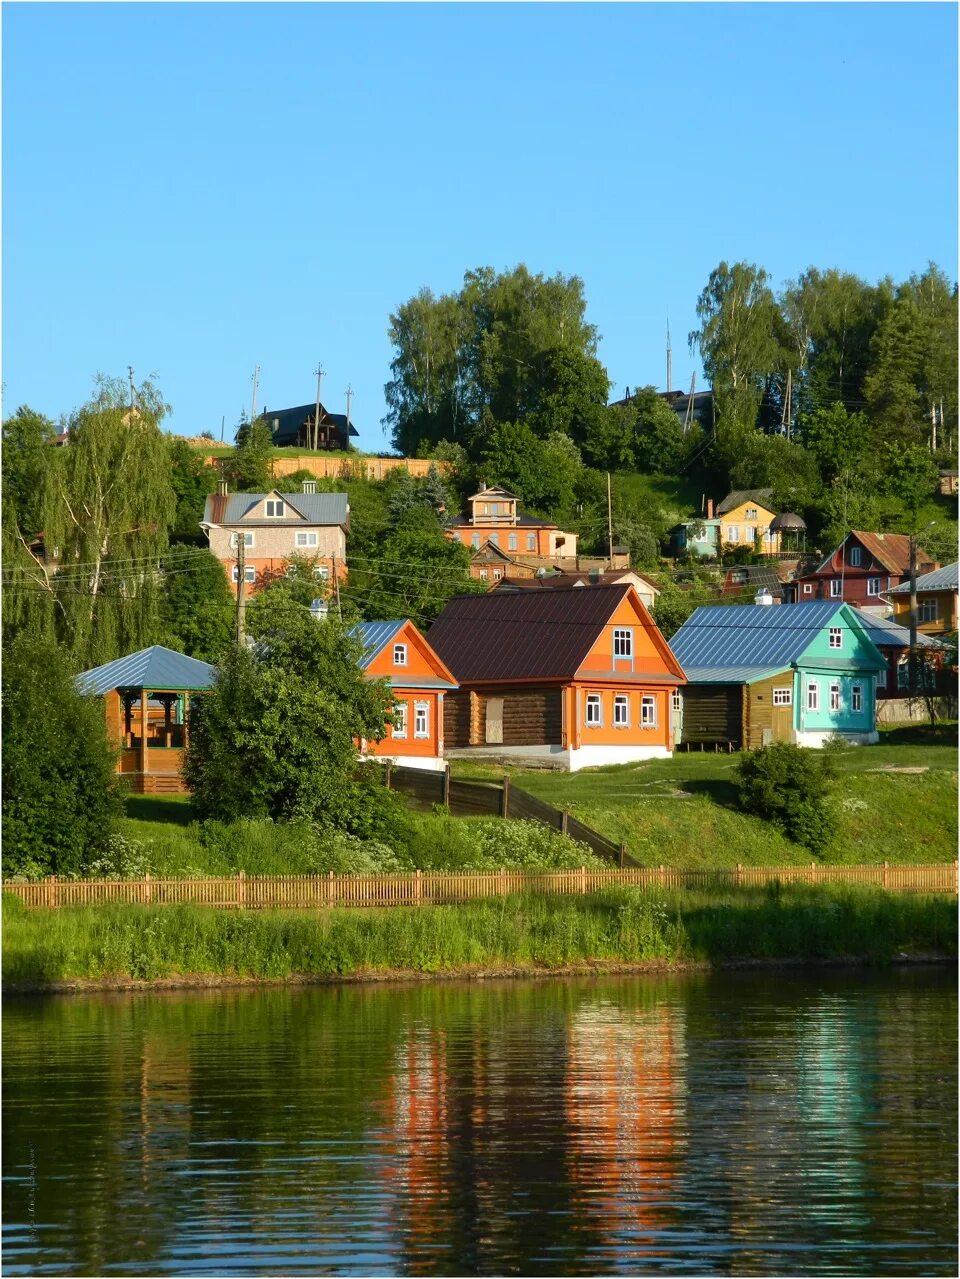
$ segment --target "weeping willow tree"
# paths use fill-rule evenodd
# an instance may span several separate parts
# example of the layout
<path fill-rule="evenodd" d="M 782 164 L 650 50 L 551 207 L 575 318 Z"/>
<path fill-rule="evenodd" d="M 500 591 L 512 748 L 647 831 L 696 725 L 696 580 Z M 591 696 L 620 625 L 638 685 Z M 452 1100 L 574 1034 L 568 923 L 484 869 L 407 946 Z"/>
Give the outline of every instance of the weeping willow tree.
<path fill-rule="evenodd" d="M 176 507 L 165 440 L 158 425 L 167 407 L 151 382 L 129 390 L 121 381 L 100 378 L 94 398 L 70 417 L 68 445 L 49 452 L 42 483 L 43 551 L 20 540 L 14 597 L 34 597 L 33 614 L 41 617 L 45 608 L 52 611 L 56 632 L 79 669 L 91 667 L 155 642 L 160 632 L 160 558 L 166 550 Z"/>

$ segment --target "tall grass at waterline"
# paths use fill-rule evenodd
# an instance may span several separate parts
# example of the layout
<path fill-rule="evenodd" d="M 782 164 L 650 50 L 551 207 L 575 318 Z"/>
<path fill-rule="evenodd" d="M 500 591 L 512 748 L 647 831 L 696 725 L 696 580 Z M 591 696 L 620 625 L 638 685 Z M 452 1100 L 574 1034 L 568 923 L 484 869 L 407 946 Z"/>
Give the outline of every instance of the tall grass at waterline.
<path fill-rule="evenodd" d="M 617 889 L 574 899 L 528 894 L 455 906 L 301 912 L 248 912 L 187 906 L 154 908 L 121 905 L 28 911 L 7 896 L 3 908 L 3 979 L 6 986 L 38 986 L 70 979 L 154 979 L 193 975 L 270 979 L 307 975 L 327 978 L 403 970 L 430 973 L 522 967 L 549 970 L 575 964 L 853 958 L 884 964 L 899 952 L 956 954 L 956 907 L 952 899 L 847 887 L 774 884 L 763 888 L 710 891 Z"/>

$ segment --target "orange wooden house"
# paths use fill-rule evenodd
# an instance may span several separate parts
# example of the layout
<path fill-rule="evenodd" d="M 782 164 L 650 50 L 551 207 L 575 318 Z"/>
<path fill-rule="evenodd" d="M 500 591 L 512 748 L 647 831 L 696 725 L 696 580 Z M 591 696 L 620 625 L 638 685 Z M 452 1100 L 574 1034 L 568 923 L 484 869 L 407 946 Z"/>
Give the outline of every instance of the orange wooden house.
<path fill-rule="evenodd" d="M 75 683 L 82 693 L 103 696 L 108 735 L 118 750 L 116 769 L 130 788 L 139 793 L 185 793 L 187 788 L 180 774 L 189 735 L 189 711 L 191 694 L 210 688 L 215 678 L 214 666 L 158 645 L 130 654 L 79 675 Z"/>
<path fill-rule="evenodd" d="M 459 682 L 459 690 L 445 698 L 444 733 L 448 750 L 542 759 L 570 769 L 670 756 L 673 748 L 672 699 L 674 691 L 686 682 L 681 668 L 631 584 L 548 591 L 461 596 L 452 600 L 428 633 L 431 645 Z"/>
<path fill-rule="evenodd" d="M 381 742 L 362 742 L 363 753 L 388 759 L 401 766 L 438 770 L 444 769 L 444 696 L 458 689 L 456 679 L 410 619 L 358 623 L 351 631 L 362 643 L 364 650 L 361 667 L 370 679 L 389 678 L 395 696 L 392 722 Z"/>

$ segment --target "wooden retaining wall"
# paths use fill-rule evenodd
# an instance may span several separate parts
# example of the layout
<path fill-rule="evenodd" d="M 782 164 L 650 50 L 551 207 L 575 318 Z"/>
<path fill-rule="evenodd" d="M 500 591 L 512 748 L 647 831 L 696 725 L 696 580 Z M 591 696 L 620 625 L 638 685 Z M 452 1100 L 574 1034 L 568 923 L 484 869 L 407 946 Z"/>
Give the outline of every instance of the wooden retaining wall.
<path fill-rule="evenodd" d="M 197 904 L 211 907 L 265 909 L 315 909 L 327 907 L 383 907 L 466 902 L 526 892 L 566 894 L 583 894 L 616 887 L 669 888 L 710 890 L 760 886 L 776 881 L 787 883 L 873 885 L 887 890 L 945 894 L 957 894 L 957 862 L 932 865 L 821 866 L 745 867 L 711 870 L 679 870 L 663 867 L 565 871 L 427 872 L 363 876 L 279 876 L 219 878 L 61 881 L 54 877 L 33 883 L 2 883 L 3 891 L 15 894 L 28 907 L 56 908 L 122 902 L 141 905 Z"/>

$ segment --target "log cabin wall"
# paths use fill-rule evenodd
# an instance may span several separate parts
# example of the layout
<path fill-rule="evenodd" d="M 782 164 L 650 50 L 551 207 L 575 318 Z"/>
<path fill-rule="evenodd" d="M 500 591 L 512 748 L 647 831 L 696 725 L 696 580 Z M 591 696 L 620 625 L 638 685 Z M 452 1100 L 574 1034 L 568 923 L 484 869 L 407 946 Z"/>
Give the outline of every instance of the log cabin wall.
<path fill-rule="evenodd" d="M 447 694 L 444 699 L 444 735 L 446 748 L 486 745 L 486 720 L 487 704 L 491 698 L 503 700 L 503 721 L 502 746 L 562 744 L 562 695 L 559 687 L 511 689 L 509 685 L 489 686 Z"/>
<path fill-rule="evenodd" d="M 755 749 L 769 742 L 788 741 L 792 740 L 793 720 L 793 707 L 792 702 L 794 683 L 793 672 L 789 670 L 771 677 L 743 686 L 743 716 L 744 748 Z M 791 704 L 786 706 L 773 706 L 773 689 L 791 689 Z"/>
<path fill-rule="evenodd" d="M 447 692 L 443 704 L 443 733 L 445 746 L 449 748 L 468 747 L 471 743 L 471 694 L 465 691 Z"/>
<path fill-rule="evenodd" d="M 732 743 L 739 745 L 742 739 L 742 685 L 688 685 L 682 689 L 683 707 L 682 739 L 684 743 Z"/>

